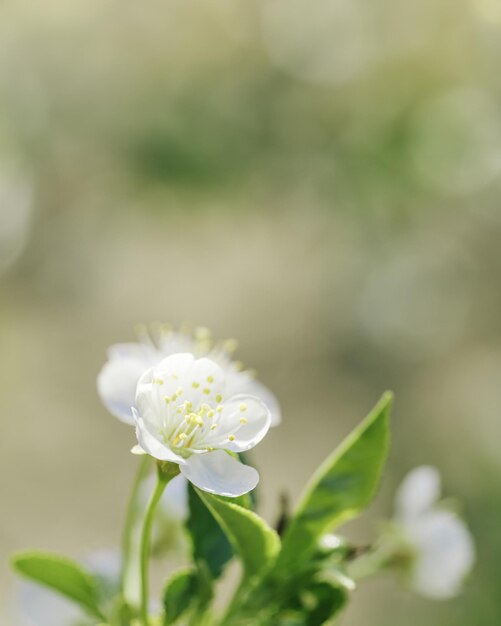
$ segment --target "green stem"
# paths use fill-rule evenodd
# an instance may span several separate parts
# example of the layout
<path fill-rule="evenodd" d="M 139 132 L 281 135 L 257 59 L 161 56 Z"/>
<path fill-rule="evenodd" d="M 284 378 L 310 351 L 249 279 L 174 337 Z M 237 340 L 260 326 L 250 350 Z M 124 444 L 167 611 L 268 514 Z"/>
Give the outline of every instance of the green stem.
<path fill-rule="evenodd" d="M 127 597 L 126 589 L 127 579 L 133 560 L 133 532 L 137 521 L 138 509 L 138 500 L 141 486 L 149 471 L 151 458 L 145 454 L 141 459 L 134 481 L 128 503 L 124 525 L 122 533 L 122 556 L 121 587 L 122 591 Z"/>
<path fill-rule="evenodd" d="M 392 541 L 387 543 L 381 543 L 377 545 L 371 550 L 357 558 L 348 565 L 348 573 L 349 577 L 356 581 L 370 577 L 380 572 L 384 569 L 395 553 L 395 546 Z"/>
<path fill-rule="evenodd" d="M 150 498 L 145 515 L 141 536 L 140 553 L 141 602 L 140 605 L 140 618 L 143 626 L 149 626 L 149 617 L 148 613 L 149 597 L 149 563 L 151 536 L 152 527 L 157 506 L 160 500 L 165 488 L 170 480 L 180 472 L 178 466 L 171 463 L 163 463 L 158 465 L 158 478 L 156 486 Z"/>

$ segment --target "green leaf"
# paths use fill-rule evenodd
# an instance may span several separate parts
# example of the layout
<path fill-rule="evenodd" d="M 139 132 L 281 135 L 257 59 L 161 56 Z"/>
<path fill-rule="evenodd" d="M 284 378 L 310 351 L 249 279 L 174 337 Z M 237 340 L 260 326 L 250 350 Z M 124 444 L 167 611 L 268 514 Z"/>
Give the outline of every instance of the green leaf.
<path fill-rule="evenodd" d="M 280 540 L 278 536 L 258 515 L 228 499 L 212 495 L 197 489 L 196 491 L 225 533 L 242 562 L 244 570 L 244 580 L 261 573 L 279 551 L 280 545 Z"/>
<path fill-rule="evenodd" d="M 104 620 L 103 615 L 99 607 L 100 595 L 99 585 L 96 579 L 71 560 L 54 554 L 37 552 L 19 554 L 13 557 L 11 562 L 15 570 L 21 575 L 53 590 L 63 595 L 79 605 L 92 616 Z"/>
<path fill-rule="evenodd" d="M 342 589 L 332 585 L 327 582 L 317 582 L 309 588 L 301 593 L 301 601 L 304 607 L 305 621 L 306 626 L 319 626 L 327 622 L 343 608 L 347 599 L 346 592 Z"/>
<path fill-rule="evenodd" d="M 313 476 L 302 497 L 283 539 L 282 550 L 278 558 L 277 569 L 290 571 L 303 563 L 316 548 L 320 536 L 325 532 L 356 516 L 372 499 L 379 483 L 381 473 L 387 454 L 389 439 L 389 416 L 393 395 L 387 391 L 365 420 L 352 432 L 320 467 Z"/>
<path fill-rule="evenodd" d="M 198 585 L 198 580 L 197 573 L 193 570 L 182 570 L 175 573 L 169 580 L 165 588 L 163 596 L 163 602 L 165 613 L 165 623 L 168 624 L 174 623 L 192 604 L 196 597 Z"/>
<path fill-rule="evenodd" d="M 233 550 L 225 534 L 212 515 L 196 493 L 190 482 L 188 489 L 189 495 L 189 508 L 190 514 L 187 523 L 187 528 L 192 540 L 193 559 L 196 563 L 201 561 L 205 563 L 209 571 L 212 578 L 216 578 L 220 576 L 224 566 L 233 557 Z"/>

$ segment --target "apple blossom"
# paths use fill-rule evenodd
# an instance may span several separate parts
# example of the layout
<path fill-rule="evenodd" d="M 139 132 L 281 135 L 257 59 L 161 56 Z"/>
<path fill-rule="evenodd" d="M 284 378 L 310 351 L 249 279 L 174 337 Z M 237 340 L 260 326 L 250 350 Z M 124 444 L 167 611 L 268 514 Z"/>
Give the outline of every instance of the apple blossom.
<path fill-rule="evenodd" d="M 463 521 L 454 513 L 443 508 L 438 504 L 441 489 L 439 473 L 434 467 L 422 466 L 411 471 L 403 481 L 396 495 L 396 515 L 394 519 L 395 525 L 413 554 L 410 576 L 411 585 L 416 591 L 425 596 L 437 599 L 447 599 L 457 594 L 465 577 L 472 568 L 475 558 L 475 549 L 471 535 Z"/>
<path fill-rule="evenodd" d="M 175 332 L 162 325 L 157 325 L 150 335 L 145 327 L 141 327 L 137 330 L 141 341 L 134 343 L 115 344 L 107 350 L 108 360 L 102 368 L 97 379 L 98 392 L 103 403 L 112 414 L 125 423 L 134 424 L 131 407 L 135 406 L 135 396 L 137 383 L 141 375 L 149 368 L 157 364 L 167 356 L 178 353 L 190 353 L 198 358 L 207 357 L 218 364 L 225 374 L 228 395 L 247 394 L 260 398 L 267 406 L 271 414 L 271 423 L 273 427 L 281 422 L 280 406 L 274 394 L 261 383 L 255 379 L 252 371 L 242 369 L 241 363 L 232 359 L 232 354 L 237 344 L 233 339 L 216 344 L 212 341 L 210 333 L 206 328 L 197 328 L 192 334 L 185 330 Z"/>
<path fill-rule="evenodd" d="M 196 486 L 211 493 L 233 497 L 246 493 L 255 487 L 259 479 L 258 473 L 255 469 L 241 463 L 227 452 L 238 453 L 251 449 L 266 435 L 271 423 L 270 411 L 259 398 L 246 394 L 231 395 L 232 389 L 227 383 L 224 370 L 216 363 L 205 357 L 196 359 L 190 352 L 170 355 L 144 373 L 138 381 L 135 401 L 137 409 L 133 408 L 138 444 L 134 451 L 138 453 L 146 453 L 158 460 L 178 464 L 181 473 Z"/>

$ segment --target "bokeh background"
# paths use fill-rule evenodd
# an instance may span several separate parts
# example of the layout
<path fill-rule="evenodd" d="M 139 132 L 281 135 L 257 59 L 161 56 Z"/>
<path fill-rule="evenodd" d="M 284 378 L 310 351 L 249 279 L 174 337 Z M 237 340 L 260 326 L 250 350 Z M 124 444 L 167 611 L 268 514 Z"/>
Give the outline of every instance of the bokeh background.
<path fill-rule="evenodd" d="M 270 521 L 278 514 L 277 495 L 284 489 L 294 498 L 315 466 L 363 416 L 386 387 L 396 391 L 393 445 L 383 489 L 367 521 L 353 526 L 352 534 L 371 537 L 380 518 L 391 514 L 393 490 L 408 469 L 424 462 L 441 468 L 447 493 L 457 495 L 477 541 L 478 564 L 462 598 L 439 604 L 416 598 L 389 579 L 365 583 L 345 616 L 345 626 L 425 626 L 494 626 L 501 623 L 499 584 L 501 557 L 500 421 L 501 401 L 501 210 L 501 4 L 494 0 L 151 0 L 145 3 L 88 0 L 4 1 L 0 8 L 0 562 L 0 623 L 17 624 L 9 610 L 14 582 L 6 561 L 12 551 L 33 546 L 75 554 L 116 544 L 135 460 L 129 453 L 134 434 L 105 413 L 96 396 L 95 379 L 108 344 L 133 338 L 134 324 L 154 320 L 203 324 L 220 336 L 240 339 L 239 355 L 281 398 L 285 421 L 254 453 L 263 477 L 261 496 L 264 513 Z"/>

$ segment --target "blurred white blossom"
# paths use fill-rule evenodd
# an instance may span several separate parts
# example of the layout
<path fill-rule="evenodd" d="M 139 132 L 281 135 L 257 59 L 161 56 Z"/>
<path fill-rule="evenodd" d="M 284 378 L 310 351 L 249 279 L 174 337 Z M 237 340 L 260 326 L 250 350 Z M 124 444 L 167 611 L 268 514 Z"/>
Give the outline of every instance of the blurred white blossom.
<path fill-rule="evenodd" d="M 475 560 L 475 550 L 472 537 L 463 521 L 454 513 L 443 508 L 438 504 L 441 488 L 439 473 L 434 467 L 422 466 L 411 471 L 403 481 L 396 495 L 396 508 L 395 525 L 402 534 L 413 555 L 410 573 L 410 582 L 415 591 L 425 596 L 436 599 L 447 599 L 457 594 L 460 590 L 465 577 L 471 569 Z"/>
<path fill-rule="evenodd" d="M 219 365 L 225 373 L 227 395 L 246 394 L 258 397 L 264 402 L 270 411 L 273 426 L 281 422 L 280 406 L 274 394 L 255 378 L 251 370 L 243 370 L 241 363 L 232 359 L 232 354 L 237 344 L 233 339 L 214 344 L 208 329 L 198 327 L 192 334 L 186 330 L 175 332 L 159 324 L 150 335 L 143 326 L 138 329 L 141 341 L 136 343 L 115 344 L 108 349 L 108 360 L 100 371 L 97 381 L 98 392 L 104 404 L 112 414 L 125 423 L 134 424 L 131 408 L 135 406 L 135 397 L 137 384 L 140 377 L 148 368 L 159 363 L 164 357 L 178 353 L 189 353 L 197 357 L 206 356 Z"/>

